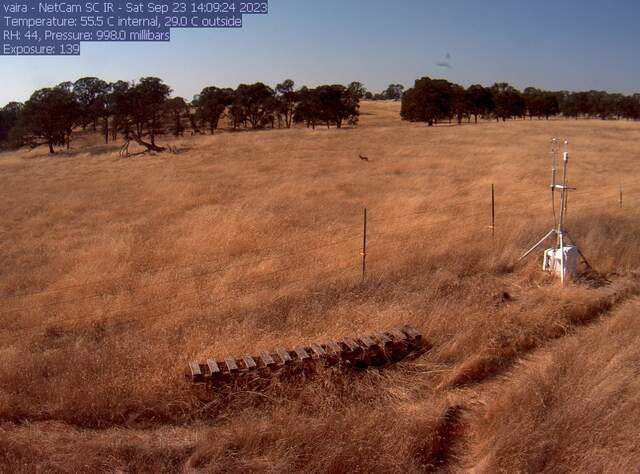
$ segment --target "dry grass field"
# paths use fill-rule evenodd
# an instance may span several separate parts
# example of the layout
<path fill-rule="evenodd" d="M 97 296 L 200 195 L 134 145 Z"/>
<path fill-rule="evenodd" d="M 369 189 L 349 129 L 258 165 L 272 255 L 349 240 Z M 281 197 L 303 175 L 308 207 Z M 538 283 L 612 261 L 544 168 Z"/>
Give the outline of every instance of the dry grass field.
<path fill-rule="evenodd" d="M 168 139 L 179 152 L 119 158 L 117 145 L 102 145 L 94 135 L 78 136 L 70 150 L 50 157 L 43 148 L 0 154 L 0 472 L 489 472 L 628 472 L 640 466 L 639 304 L 640 234 L 640 124 L 625 121 L 551 120 L 432 127 L 401 122 L 397 103 L 364 103 L 358 129 L 278 130 Z M 322 371 L 288 383 L 276 380 L 264 391 L 239 390 L 204 394 L 184 378 L 187 362 L 381 330 L 406 323 L 416 326 L 434 347 L 418 358 L 387 368 L 348 372 Z M 571 197 L 568 227 L 596 270 L 564 289 L 539 270 L 539 255 L 522 265 L 513 265 L 521 253 L 553 226 L 549 193 L 549 139 L 554 135 L 571 139 L 571 183 L 579 188 Z M 367 279 L 361 279 L 362 207 L 369 208 Z M 497 224 L 493 240 L 490 228 L 490 183 L 497 188 Z M 624 184 L 624 208 L 618 205 L 619 184 Z"/>

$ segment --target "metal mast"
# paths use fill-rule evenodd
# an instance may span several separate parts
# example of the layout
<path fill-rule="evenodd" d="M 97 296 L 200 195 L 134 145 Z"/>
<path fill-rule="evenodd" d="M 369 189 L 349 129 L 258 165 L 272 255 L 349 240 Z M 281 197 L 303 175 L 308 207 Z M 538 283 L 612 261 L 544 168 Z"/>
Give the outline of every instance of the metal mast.
<path fill-rule="evenodd" d="M 558 139 L 554 138 L 551 142 L 551 156 L 552 166 L 550 187 L 552 195 L 552 204 L 554 215 L 554 227 L 541 239 L 523 255 L 520 257 L 519 262 L 523 260 L 536 250 L 546 241 L 552 236 L 556 235 L 556 247 L 555 252 L 559 255 L 560 273 L 561 281 L 564 286 L 566 275 L 566 259 L 565 252 L 566 244 L 570 243 L 574 245 L 578 253 L 589 267 L 589 264 L 569 235 L 565 228 L 565 222 L 567 213 L 569 192 L 577 189 L 569 187 L 568 182 L 568 166 L 569 162 L 568 141 L 564 140 L 564 149 L 562 157 L 562 184 L 557 184 Z M 559 219 L 557 219 L 555 207 L 555 195 L 557 189 L 560 194 L 560 212 Z"/>

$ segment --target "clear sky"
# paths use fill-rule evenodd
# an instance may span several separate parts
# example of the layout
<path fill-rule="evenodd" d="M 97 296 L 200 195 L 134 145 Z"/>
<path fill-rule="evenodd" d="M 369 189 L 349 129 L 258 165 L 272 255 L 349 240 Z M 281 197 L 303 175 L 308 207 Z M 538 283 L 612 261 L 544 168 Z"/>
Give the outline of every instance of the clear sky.
<path fill-rule="evenodd" d="M 426 75 L 445 78 L 466 85 L 477 83 L 489 85 L 497 81 L 507 81 L 520 88 L 531 85 L 543 88 L 576 90 L 599 89 L 625 93 L 640 92 L 640 0 L 634 0 L 457 0 L 270 0 L 270 14 L 266 16 L 246 16 L 242 30 L 173 30 L 171 43 L 83 43 L 81 57 L 0 57 L 0 103 L 27 99 L 33 90 L 85 76 L 97 76 L 110 81 L 120 79 L 131 80 L 150 75 L 161 77 L 180 95 L 189 99 L 206 85 L 235 87 L 239 83 L 261 81 L 273 85 L 289 77 L 298 84 L 343 83 L 359 80 L 371 90 L 378 91 L 395 82 L 410 86 L 416 78 Z M 439 62 L 449 62 L 452 68 L 437 66 Z"/>

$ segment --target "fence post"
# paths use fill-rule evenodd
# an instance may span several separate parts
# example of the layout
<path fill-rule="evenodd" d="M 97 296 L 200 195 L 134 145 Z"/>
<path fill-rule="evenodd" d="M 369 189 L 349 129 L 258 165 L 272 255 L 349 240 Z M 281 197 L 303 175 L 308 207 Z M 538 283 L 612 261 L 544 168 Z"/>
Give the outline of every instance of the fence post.
<path fill-rule="evenodd" d="M 491 220 L 492 238 L 495 239 L 495 187 L 493 183 L 491 186 Z"/>
<path fill-rule="evenodd" d="M 623 188 L 622 184 L 620 184 L 619 195 L 619 203 L 621 210 L 623 207 Z"/>
<path fill-rule="evenodd" d="M 363 234 L 363 238 L 362 261 L 362 278 L 364 281 L 366 274 L 366 262 L 367 240 L 367 209 L 365 206 L 364 211 Z"/>

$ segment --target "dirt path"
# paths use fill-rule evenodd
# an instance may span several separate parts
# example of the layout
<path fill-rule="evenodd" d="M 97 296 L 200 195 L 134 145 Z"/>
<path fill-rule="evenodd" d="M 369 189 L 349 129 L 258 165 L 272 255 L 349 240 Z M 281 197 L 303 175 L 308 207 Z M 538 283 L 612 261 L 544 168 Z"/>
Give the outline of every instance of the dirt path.
<path fill-rule="evenodd" d="M 522 419 L 510 412 L 518 410 L 518 401 L 512 393 L 518 391 L 520 396 L 524 398 L 527 385 L 531 385 L 531 392 L 549 390 L 549 399 L 555 398 L 559 383 L 570 389 L 572 384 L 589 383 L 580 379 L 584 360 L 580 360 L 575 346 L 585 347 L 593 351 L 586 356 L 590 359 L 596 359 L 605 346 L 615 346 L 615 341 L 610 341 L 626 323 L 620 320 L 631 313 L 635 316 L 640 310 L 640 299 L 637 295 L 637 291 L 622 287 L 605 289 L 608 296 L 601 308 L 593 308 L 564 335 L 553 339 L 532 351 L 520 353 L 508 369 L 493 373 L 463 389 L 457 394 L 456 403 L 444 412 L 439 433 L 444 446 L 437 465 L 445 472 L 483 473 L 496 472 L 497 468 L 503 467 L 507 473 L 514 465 L 499 448 L 493 448 L 487 439 L 496 425 L 506 432 L 511 425 L 513 431 L 512 436 L 519 437 L 520 452 L 510 452 L 509 456 L 526 458 L 533 449 L 526 446 L 527 438 L 543 436 L 539 426 L 529 426 L 524 429 Z M 551 429 L 564 422 L 560 418 L 573 407 L 566 405 L 552 411 L 552 401 L 543 401 L 537 405 L 531 403 L 530 411 L 538 413 L 520 413 L 520 417 L 530 416 L 539 421 L 544 419 Z M 563 472 L 563 466 L 555 464 L 550 460 L 547 466 L 536 465 L 530 469 L 537 471 L 547 468 L 552 472 Z M 509 437 L 508 433 L 493 434 L 492 442 L 500 445 L 509 444 L 499 436 Z M 640 325 L 634 320 L 635 325 L 628 326 L 638 342 L 640 334 Z M 603 371 L 610 370 L 610 356 L 601 360 Z M 583 426 L 577 437 L 589 437 L 589 429 Z M 561 363 L 568 358 L 571 362 L 569 369 L 563 368 Z M 599 427 L 594 427 L 592 435 L 597 437 Z M 576 396 L 575 405 L 585 402 Z M 639 351 L 634 360 L 640 363 Z M 621 404 L 624 400 L 616 399 L 615 404 Z M 563 445 L 563 440 L 550 439 Z M 636 449 L 635 460 L 640 459 Z M 636 407 L 640 412 L 640 403 L 636 403 Z M 500 421 L 492 419 L 501 416 Z M 535 379 L 532 374 L 541 376 Z M 594 417 L 600 414 L 594 411 Z"/>

